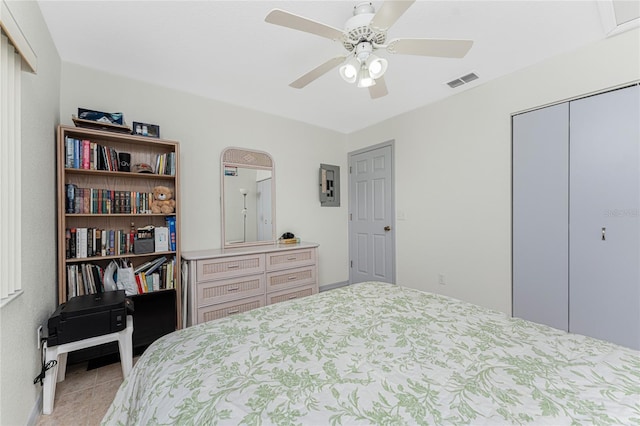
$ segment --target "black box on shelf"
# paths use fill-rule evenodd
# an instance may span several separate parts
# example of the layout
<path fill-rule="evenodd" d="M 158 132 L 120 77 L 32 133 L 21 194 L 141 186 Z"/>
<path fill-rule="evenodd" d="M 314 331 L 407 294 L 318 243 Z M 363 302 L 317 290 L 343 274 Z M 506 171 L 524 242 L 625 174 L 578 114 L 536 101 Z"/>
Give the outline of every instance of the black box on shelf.
<path fill-rule="evenodd" d="M 144 123 L 134 121 L 132 127 L 132 134 L 137 135 L 159 138 L 160 136 L 160 130 L 159 125 Z"/>
<path fill-rule="evenodd" d="M 155 251 L 154 238 L 141 238 L 134 240 L 134 254 L 142 254 L 151 253 Z"/>

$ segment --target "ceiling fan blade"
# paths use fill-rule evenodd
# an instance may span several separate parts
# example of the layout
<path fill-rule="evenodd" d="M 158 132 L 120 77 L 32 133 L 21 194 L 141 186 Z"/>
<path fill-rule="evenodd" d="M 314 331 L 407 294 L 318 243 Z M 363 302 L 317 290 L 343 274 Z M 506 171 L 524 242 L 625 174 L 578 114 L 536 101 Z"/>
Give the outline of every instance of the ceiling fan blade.
<path fill-rule="evenodd" d="M 403 54 L 455 58 L 460 58 L 464 57 L 473 45 L 473 40 L 456 40 L 434 39 L 394 39 L 389 42 L 387 46 L 387 51 L 394 54 Z"/>
<path fill-rule="evenodd" d="M 369 25 L 374 31 L 387 31 L 404 13 L 416 0 L 386 0 L 381 6 L 372 19 Z"/>
<path fill-rule="evenodd" d="M 332 40 L 340 40 L 343 36 L 343 31 L 339 29 L 302 17 L 280 9 L 274 9 L 269 12 L 265 18 L 266 22 L 294 29 L 328 38 Z"/>
<path fill-rule="evenodd" d="M 337 66 L 344 62 L 347 56 L 342 56 L 333 58 L 312 70 L 299 78 L 293 82 L 288 85 L 294 88 L 300 89 L 304 87 L 313 81 L 330 71 Z"/>
<path fill-rule="evenodd" d="M 376 99 L 387 95 L 388 93 L 387 87 L 383 76 L 382 76 L 375 80 L 376 84 L 369 87 L 369 91 L 371 99 Z"/>

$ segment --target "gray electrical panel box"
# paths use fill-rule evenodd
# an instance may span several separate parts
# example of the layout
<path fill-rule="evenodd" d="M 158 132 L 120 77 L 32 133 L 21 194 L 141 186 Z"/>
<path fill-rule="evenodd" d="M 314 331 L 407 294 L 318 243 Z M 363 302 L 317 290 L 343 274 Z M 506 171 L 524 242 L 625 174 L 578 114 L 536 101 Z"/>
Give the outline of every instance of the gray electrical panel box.
<path fill-rule="evenodd" d="M 340 170 L 339 166 L 320 164 L 320 200 L 321 206 L 340 206 Z"/>

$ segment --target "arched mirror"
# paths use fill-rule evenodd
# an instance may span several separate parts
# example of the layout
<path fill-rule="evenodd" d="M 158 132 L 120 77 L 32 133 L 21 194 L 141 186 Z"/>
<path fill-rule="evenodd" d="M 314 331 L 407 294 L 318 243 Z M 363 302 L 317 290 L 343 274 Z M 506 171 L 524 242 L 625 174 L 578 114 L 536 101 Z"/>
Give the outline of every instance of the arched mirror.
<path fill-rule="evenodd" d="M 275 243 L 275 169 L 272 157 L 268 153 L 238 148 L 226 148 L 221 155 L 222 233 L 223 247 L 228 248 L 253 245 L 270 244 Z"/>

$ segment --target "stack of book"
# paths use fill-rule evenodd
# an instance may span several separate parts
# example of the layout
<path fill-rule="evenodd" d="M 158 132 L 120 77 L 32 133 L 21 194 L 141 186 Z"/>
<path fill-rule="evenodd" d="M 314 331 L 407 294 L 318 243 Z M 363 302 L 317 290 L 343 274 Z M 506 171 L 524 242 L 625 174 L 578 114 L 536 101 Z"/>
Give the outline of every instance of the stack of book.
<path fill-rule="evenodd" d="M 290 238 L 284 239 L 282 238 L 278 239 L 278 243 L 281 244 L 296 244 L 300 243 L 300 238 L 294 237 L 295 238 Z"/>
<path fill-rule="evenodd" d="M 168 260 L 163 256 L 154 260 L 145 263 L 134 269 L 136 282 L 139 294 L 166 289 L 170 289 L 175 288 L 176 277 L 175 276 L 175 257 Z"/>
<path fill-rule="evenodd" d="M 104 277 L 104 269 L 97 265 L 88 263 L 84 264 L 75 264 L 67 265 L 67 299 L 77 296 L 88 294 L 100 293 L 104 291 L 103 281 Z"/>
<path fill-rule="evenodd" d="M 81 188 L 74 184 L 65 184 L 65 212 L 69 214 L 146 214 L 151 213 L 150 203 L 153 199 L 153 193 L 131 191 L 113 190 L 90 188 Z"/>
<path fill-rule="evenodd" d="M 113 147 L 104 146 L 86 139 L 78 139 L 67 136 L 65 138 L 65 168 L 74 169 L 114 171 L 130 171 L 120 169 L 118 152 Z M 156 155 L 155 173 L 163 175 L 175 176 L 176 164 L 175 152 Z"/>
<path fill-rule="evenodd" d="M 67 228 L 65 234 L 66 259 L 74 259 L 101 256 L 115 256 L 133 253 L 134 234 L 130 231 L 111 229 L 88 228 L 81 227 L 77 228 Z"/>
<path fill-rule="evenodd" d="M 90 170 L 96 170 L 119 171 L 119 161 L 118 154 L 114 148 L 101 145 L 86 139 L 83 140 L 72 138 L 68 136 L 65 139 L 65 167 L 70 168 Z"/>
<path fill-rule="evenodd" d="M 171 153 L 161 154 L 156 157 L 156 174 L 175 176 L 175 152 L 169 152 Z"/>

